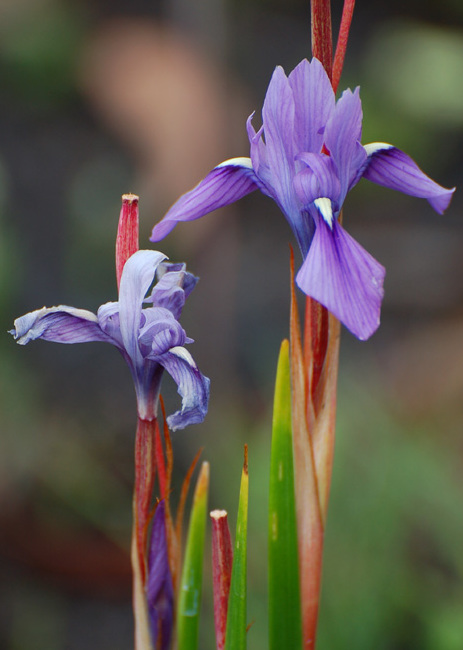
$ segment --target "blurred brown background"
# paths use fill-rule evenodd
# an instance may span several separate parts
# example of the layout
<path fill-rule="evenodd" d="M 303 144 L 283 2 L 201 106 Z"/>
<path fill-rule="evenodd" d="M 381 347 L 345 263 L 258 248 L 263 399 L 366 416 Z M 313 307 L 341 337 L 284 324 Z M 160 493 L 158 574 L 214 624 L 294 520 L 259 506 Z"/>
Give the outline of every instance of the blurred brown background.
<path fill-rule="evenodd" d="M 307 0 L 92 0 L 1 0 L 0 9 L 0 317 L 4 332 L 20 314 L 42 306 L 62 303 L 92 309 L 115 297 L 114 244 L 121 194 L 130 191 L 141 195 L 141 247 L 149 247 L 149 232 L 171 203 L 224 158 L 249 154 L 244 120 L 255 109 L 258 123 L 266 86 L 277 63 L 289 70 L 310 51 L 309 5 Z M 463 646 L 463 232 L 461 192 L 443 217 L 435 214 L 426 202 L 360 182 L 345 203 L 345 225 L 388 270 L 381 328 L 367 344 L 343 333 L 339 394 L 338 437 L 325 561 L 325 574 L 319 642 L 319 650 L 461 650 Z M 129 372 L 110 346 L 60 346 L 39 342 L 20 350 L 6 334 L 0 342 L 0 650 L 125 650 L 132 645 L 129 543 L 135 409 Z M 184 312 L 183 325 L 196 342 L 191 350 L 203 372 L 212 378 L 211 408 L 206 423 L 175 435 L 177 486 L 198 446 L 212 463 L 211 507 L 227 507 L 234 523 L 243 442 L 249 442 L 251 478 L 249 584 L 249 648 L 266 649 L 265 535 L 271 398 L 278 347 L 288 328 L 288 226 L 271 200 L 255 193 L 235 205 L 198 222 L 179 227 L 159 246 L 174 260 L 184 260 L 201 279 Z M 364 141 L 390 141 L 409 153 L 432 178 L 449 187 L 462 184 L 463 118 L 463 4 L 458 0 L 357 2 L 341 87 L 360 85 L 364 111 Z M 214 648 L 207 561 L 201 650 Z M 178 397 L 168 377 L 163 392 L 172 410 Z M 342 5 L 333 1 L 333 19 L 336 30 Z"/>

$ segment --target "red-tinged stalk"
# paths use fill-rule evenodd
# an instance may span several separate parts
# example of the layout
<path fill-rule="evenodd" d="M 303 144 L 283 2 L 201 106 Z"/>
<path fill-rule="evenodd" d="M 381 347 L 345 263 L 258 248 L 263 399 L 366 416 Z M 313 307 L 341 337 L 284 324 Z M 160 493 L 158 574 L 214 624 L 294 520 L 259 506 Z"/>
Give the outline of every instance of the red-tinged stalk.
<path fill-rule="evenodd" d="M 304 650 L 312 650 L 315 646 L 321 576 L 324 527 L 321 506 L 313 440 L 307 417 L 307 402 L 311 400 L 307 393 L 307 368 L 303 354 L 299 320 L 294 285 L 294 261 L 291 257 L 291 303 L 290 336 L 293 434 L 296 507 L 298 534 L 300 587 L 301 591 L 301 606 Z"/>
<path fill-rule="evenodd" d="M 133 194 L 124 194 L 122 197 L 122 203 L 116 240 L 116 268 L 117 284 L 119 289 L 122 272 L 127 259 L 139 250 L 139 212 L 138 207 L 139 197 Z"/>
<path fill-rule="evenodd" d="M 347 45 L 348 38 L 352 19 L 355 4 L 355 0 L 345 0 L 344 3 L 336 49 L 334 58 L 333 69 L 332 84 L 334 92 L 336 93 L 338 87 L 342 72 Z"/>
<path fill-rule="evenodd" d="M 331 13 L 331 0 L 311 0 L 311 25 L 312 47 L 312 56 L 317 58 L 323 65 L 330 79 L 332 78 L 332 36 Z"/>
<path fill-rule="evenodd" d="M 135 444 L 135 483 L 133 505 L 132 559 L 133 575 L 133 603 L 135 622 L 135 650 L 152 650 L 145 589 L 147 577 L 147 567 L 146 563 L 147 551 L 148 531 L 151 515 L 151 501 L 155 476 L 155 458 L 154 453 L 156 433 L 158 429 L 157 420 L 138 420 Z"/>
<path fill-rule="evenodd" d="M 213 580 L 214 614 L 216 637 L 216 644 L 217 650 L 224 650 L 225 644 L 228 605 L 233 558 L 233 553 L 230 533 L 228 525 L 227 512 L 223 510 L 215 510 L 210 513 L 212 528 L 212 564 Z"/>

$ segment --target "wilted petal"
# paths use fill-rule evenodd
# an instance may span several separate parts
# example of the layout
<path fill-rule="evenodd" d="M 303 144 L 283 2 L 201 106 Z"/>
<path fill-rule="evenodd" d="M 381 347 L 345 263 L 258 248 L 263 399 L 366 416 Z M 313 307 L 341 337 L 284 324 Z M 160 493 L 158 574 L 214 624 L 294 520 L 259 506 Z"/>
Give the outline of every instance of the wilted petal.
<path fill-rule="evenodd" d="M 360 145 L 362 126 L 362 109 L 358 86 L 353 93 L 351 90 L 344 91 L 327 123 L 325 133 L 325 144 L 336 165 L 338 177 L 341 183 L 340 204 L 342 204 L 347 193 L 359 178 L 358 171 L 362 169 L 366 158 L 365 149 Z"/>
<path fill-rule="evenodd" d="M 207 412 L 210 380 L 202 375 L 189 352 L 184 347 L 175 347 L 165 354 L 155 359 L 166 369 L 178 385 L 178 392 L 182 398 L 182 408 L 167 418 L 168 425 L 173 430 L 181 429 L 189 425 L 202 422 Z"/>
<path fill-rule="evenodd" d="M 169 210 L 163 218 L 153 229 L 150 239 L 152 241 L 159 241 L 169 234 L 179 221 L 190 221 L 201 217 L 212 211 L 230 204 L 234 202 L 258 188 L 255 175 L 250 158 L 235 158 L 226 161 L 213 169 L 196 187 L 182 196 Z"/>
<path fill-rule="evenodd" d="M 120 329 L 124 347 L 134 366 L 141 366 L 142 358 L 138 345 L 138 333 L 141 322 L 142 307 L 145 296 L 154 278 L 157 266 L 166 258 L 165 254 L 156 251 L 140 250 L 130 257 L 125 264 L 122 274 L 119 292 L 119 313 Z"/>
<path fill-rule="evenodd" d="M 368 339 L 379 326 L 385 269 L 334 220 L 331 229 L 324 218 L 319 218 L 310 250 L 296 278 L 297 285 L 307 294 L 322 304 L 331 312 L 356 336 L 362 340 Z"/>
<path fill-rule="evenodd" d="M 295 117 L 294 126 L 296 146 L 298 151 L 319 153 L 322 149 L 325 125 L 335 105 L 335 96 L 329 79 L 320 61 L 315 58 L 310 62 L 304 58 L 289 75 L 288 79 L 293 93 L 295 106 Z"/>
<path fill-rule="evenodd" d="M 177 320 L 180 316 L 186 299 L 196 285 L 198 280 L 194 275 L 186 271 L 186 265 L 182 263 L 174 264 L 164 262 L 159 265 L 156 273 L 158 280 L 153 289 L 151 295 L 145 302 L 151 302 L 155 306 L 163 307 L 170 310 Z"/>
<path fill-rule="evenodd" d="M 112 342 L 109 338 L 100 328 L 97 316 L 89 311 L 61 305 L 56 307 L 38 309 L 14 320 L 14 329 L 10 331 L 19 345 L 25 345 L 30 341 L 40 338 L 44 340 L 68 344 L 99 341 Z"/>
<path fill-rule="evenodd" d="M 139 344 L 145 349 L 144 356 L 158 356 L 163 354 L 173 347 L 184 345 L 187 340 L 185 332 L 170 310 L 160 307 L 155 307 L 143 310 L 143 316 L 145 321 L 139 332 Z M 188 342 L 192 341 L 189 338 Z"/>
<path fill-rule="evenodd" d="M 420 198 L 426 198 L 434 209 L 441 214 L 445 211 L 449 204 L 455 189 L 447 189 L 441 186 L 428 177 L 409 156 L 397 148 L 385 143 L 369 143 L 364 148 L 368 156 L 367 165 L 362 176 L 380 185 Z"/>
<path fill-rule="evenodd" d="M 179 286 L 181 286 L 185 293 L 185 297 L 188 297 L 198 282 L 198 278 L 186 270 L 186 263 L 180 263 L 162 262 L 157 269 L 157 276 L 158 282 L 167 275 L 179 273 Z"/>
<path fill-rule="evenodd" d="M 153 520 L 149 549 L 148 566 L 147 599 L 153 645 L 158 650 L 167 650 L 170 646 L 173 627 L 173 619 L 174 597 L 172 579 L 169 565 L 165 521 L 165 504 L 162 500 L 158 505 Z"/>

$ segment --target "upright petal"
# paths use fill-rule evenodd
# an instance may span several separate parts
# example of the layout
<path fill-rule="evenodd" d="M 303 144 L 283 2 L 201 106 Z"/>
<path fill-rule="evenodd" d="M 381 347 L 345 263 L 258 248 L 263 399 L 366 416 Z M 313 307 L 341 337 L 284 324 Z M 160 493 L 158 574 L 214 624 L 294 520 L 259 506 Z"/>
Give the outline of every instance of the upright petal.
<path fill-rule="evenodd" d="M 288 78 L 294 97 L 295 109 L 295 116 L 294 127 L 296 146 L 299 152 L 312 152 L 319 153 L 322 149 L 324 134 L 324 128 L 335 105 L 335 98 L 332 86 L 324 68 L 319 60 L 315 58 L 310 62 L 304 58 L 290 74 Z"/>
<path fill-rule="evenodd" d="M 179 393 L 182 398 L 182 408 L 167 418 L 168 425 L 173 430 L 181 429 L 191 424 L 199 423 L 203 421 L 207 412 L 208 405 L 210 380 L 201 374 L 189 352 L 184 347 L 174 347 L 167 353 L 158 357 L 151 357 L 159 362 L 173 378 L 177 384 Z"/>
<path fill-rule="evenodd" d="M 262 111 L 266 148 L 266 158 L 271 177 L 269 183 L 272 194 L 290 220 L 298 213 L 299 209 L 294 191 L 292 182 L 295 169 L 295 155 L 299 152 L 295 151 L 294 134 L 294 128 L 295 110 L 293 93 L 283 69 L 278 65 L 273 74 L 266 95 Z"/>
<path fill-rule="evenodd" d="M 97 316 L 89 311 L 61 305 L 56 307 L 38 309 L 14 320 L 14 329 L 10 331 L 19 345 L 24 345 L 33 340 L 40 339 L 67 344 L 101 341 L 113 343 L 112 339 L 103 332 L 99 325 Z"/>
<path fill-rule="evenodd" d="M 150 240 L 154 242 L 159 241 L 172 231 L 178 222 L 195 220 L 212 211 L 230 204 L 259 188 L 250 158 L 236 158 L 225 161 L 216 167 L 194 188 L 182 196 L 169 210 L 163 218 L 153 229 Z"/>
<path fill-rule="evenodd" d="M 319 218 L 313 240 L 307 256 L 296 278 L 297 285 L 307 294 L 322 304 L 331 312 L 359 339 L 366 340 L 376 331 L 380 321 L 380 309 L 383 296 L 383 285 L 385 269 L 343 229 L 335 219 L 330 227 L 324 218 Z"/>
<path fill-rule="evenodd" d="M 153 645 L 158 650 L 168 650 L 172 636 L 174 608 L 174 597 L 173 586 L 168 557 L 167 540 L 165 521 L 165 504 L 162 500 L 157 506 L 153 521 L 149 546 L 147 591 L 147 599 Z"/>
<path fill-rule="evenodd" d="M 140 327 L 143 302 L 146 294 L 154 278 L 157 266 L 166 258 L 165 254 L 156 251 L 140 250 L 130 257 L 125 264 L 122 274 L 119 293 L 119 318 L 121 335 L 124 347 L 133 364 L 137 367 L 142 364 L 142 356 L 139 349 L 138 340 L 138 332 Z"/>
<path fill-rule="evenodd" d="M 374 183 L 420 198 L 426 198 L 434 209 L 441 215 L 449 205 L 455 188 L 447 189 L 441 186 L 428 177 L 409 156 L 402 151 L 387 143 L 369 143 L 364 148 L 368 156 L 363 176 Z"/>
<path fill-rule="evenodd" d="M 358 88 L 353 92 L 349 90 L 344 91 L 327 123 L 325 133 L 325 144 L 336 165 L 338 175 L 341 185 L 340 204 L 342 204 L 347 193 L 359 178 L 358 170 L 362 168 L 366 159 L 365 149 L 360 145 L 362 126 L 362 108 Z"/>

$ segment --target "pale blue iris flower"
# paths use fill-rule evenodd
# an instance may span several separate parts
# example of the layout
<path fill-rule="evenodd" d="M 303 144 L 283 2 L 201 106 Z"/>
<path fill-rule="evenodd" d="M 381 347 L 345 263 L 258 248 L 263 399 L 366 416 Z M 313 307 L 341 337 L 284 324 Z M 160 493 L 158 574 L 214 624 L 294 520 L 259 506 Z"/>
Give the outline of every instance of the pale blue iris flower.
<path fill-rule="evenodd" d="M 209 394 L 209 379 L 203 376 L 184 345 L 192 342 L 178 322 L 185 300 L 198 280 L 185 270 L 185 264 L 172 264 L 165 262 L 166 256 L 158 251 L 139 250 L 128 259 L 122 272 L 118 302 L 109 302 L 101 306 L 96 314 L 89 311 L 61 305 L 56 307 L 39 309 L 16 319 L 11 333 L 19 344 L 23 345 L 32 340 L 39 339 L 67 344 L 105 341 L 117 347 L 128 364 L 132 374 L 136 392 L 139 419 L 150 420 L 155 418 L 163 371 L 167 370 L 175 381 L 182 399 L 182 408 L 168 417 L 168 424 L 173 431 L 203 421 L 207 411 Z M 157 281 L 149 295 L 148 292 L 156 277 Z"/>

